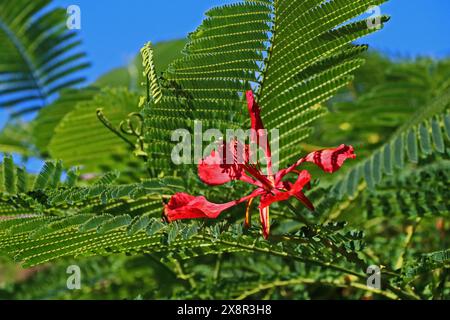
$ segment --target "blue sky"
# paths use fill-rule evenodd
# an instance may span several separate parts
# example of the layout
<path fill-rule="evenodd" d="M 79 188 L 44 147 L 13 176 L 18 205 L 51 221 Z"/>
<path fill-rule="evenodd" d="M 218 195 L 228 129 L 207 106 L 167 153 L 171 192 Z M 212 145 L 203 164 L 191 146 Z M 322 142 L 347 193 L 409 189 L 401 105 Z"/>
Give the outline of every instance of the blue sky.
<path fill-rule="evenodd" d="M 194 30 L 202 20 L 204 12 L 209 8 L 217 5 L 234 2 L 230 0 L 168 0 L 164 1 L 154 0 L 55 0 L 53 5 L 65 7 L 75 4 L 80 7 L 82 23 L 81 36 L 84 41 L 84 49 L 88 52 L 89 58 L 93 65 L 88 71 L 88 80 L 94 80 L 100 75 L 115 67 L 125 65 L 139 50 L 142 45 L 148 41 L 155 42 L 185 37 L 187 33 Z M 414 57 L 420 55 L 439 57 L 450 56 L 450 0 L 392 0 L 381 7 L 381 13 L 391 15 L 391 20 L 383 30 L 362 40 L 374 48 L 395 57 Z"/>

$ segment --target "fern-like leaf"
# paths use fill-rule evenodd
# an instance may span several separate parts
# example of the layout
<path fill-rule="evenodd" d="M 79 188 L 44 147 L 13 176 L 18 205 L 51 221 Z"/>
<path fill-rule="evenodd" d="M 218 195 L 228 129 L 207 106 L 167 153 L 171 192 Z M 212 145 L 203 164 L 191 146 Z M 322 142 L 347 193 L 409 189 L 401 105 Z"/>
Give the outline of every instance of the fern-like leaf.
<path fill-rule="evenodd" d="M 68 30 L 66 24 L 66 15 L 65 10 L 61 8 L 46 10 L 49 1 L 38 1 L 20 0 L 16 1 L 0 0 L 0 47 L 2 47 L 0 69 L 0 83 L 2 84 L 0 92 L 0 106 L 4 108 L 15 108 L 18 115 L 38 110 L 48 104 L 51 100 L 61 89 L 74 86 L 83 82 L 85 78 L 77 75 L 78 71 L 88 68 L 89 63 L 85 62 L 85 54 L 76 50 L 80 43 L 75 32 Z"/>
<path fill-rule="evenodd" d="M 141 50 L 141 52 L 144 70 L 144 75 L 147 81 L 147 102 L 149 102 L 151 96 L 155 104 L 159 103 L 162 98 L 162 92 L 159 84 L 153 59 L 153 50 L 152 45 L 149 41 Z"/>

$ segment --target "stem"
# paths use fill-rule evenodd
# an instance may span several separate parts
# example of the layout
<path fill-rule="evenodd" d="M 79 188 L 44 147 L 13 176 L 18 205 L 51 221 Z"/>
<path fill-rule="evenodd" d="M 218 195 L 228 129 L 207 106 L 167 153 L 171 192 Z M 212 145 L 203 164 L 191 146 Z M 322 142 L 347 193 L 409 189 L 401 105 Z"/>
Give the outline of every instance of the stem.
<path fill-rule="evenodd" d="M 323 262 L 289 254 L 285 252 L 277 252 L 272 250 L 268 248 L 260 248 L 239 243 L 218 239 L 214 239 L 215 243 L 220 243 L 232 247 L 237 247 L 243 249 L 247 251 L 251 251 L 263 253 L 281 257 L 290 258 L 304 263 L 308 263 L 335 270 L 346 274 L 353 275 L 359 278 L 363 279 L 367 278 L 365 274 L 361 274 L 351 270 L 335 265 L 328 263 Z M 211 238 L 203 236 L 198 236 L 198 238 L 203 240 L 214 241 Z"/>
<path fill-rule="evenodd" d="M 417 218 L 413 224 L 407 226 L 406 229 L 406 237 L 403 245 L 403 249 L 401 255 L 399 256 L 394 268 L 395 269 L 401 269 L 403 265 L 404 261 L 406 255 L 413 238 L 413 236 L 417 228 L 421 221 L 421 218 Z"/>
<path fill-rule="evenodd" d="M 97 113 L 97 117 L 103 125 L 132 147 L 133 149 L 135 148 L 135 144 L 122 135 L 122 133 L 114 127 L 114 125 L 104 116 L 103 111 L 100 107 L 96 112 Z"/>
<path fill-rule="evenodd" d="M 236 300 L 242 300 L 250 296 L 262 291 L 271 289 L 279 287 L 290 286 L 302 284 L 309 285 L 319 285 L 335 287 L 340 288 L 345 288 L 349 287 L 354 288 L 359 290 L 363 290 L 368 292 L 381 295 L 389 299 L 396 300 L 398 299 L 398 296 L 393 293 L 389 292 L 368 287 L 366 285 L 354 282 L 348 283 L 344 283 L 336 281 L 318 281 L 315 279 L 302 278 L 293 279 L 284 281 L 279 280 L 269 283 L 260 285 L 256 288 L 246 291 L 239 296 Z"/>
<path fill-rule="evenodd" d="M 442 271 L 441 276 L 441 280 L 435 289 L 433 295 L 433 299 L 435 300 L 439 299 L 441 300 L 445 300 L 445 291 L 444 293 L 447 278 L 450 273 L 450 269 L 446 268 L 445 267 Z"/>
<path fill-rule="evenodd" d="M 387 283 L 385 284 L 388 289 L 395 293 L 401 298 L 409 300 L 421 300 L 421 298 L 415 294 L 415 293 L 410 290 L 408 292 L 394 286 L 389 283 Z"/>
<path fill-rule="evenodd" d="M 183 280 L 187 280 L 189 284 L 192 289 L 196 288 L 196 283 L 194 279 L 192 274 L 186 274 L 183 268 L 183 267 L 178 260 L 174 259 L 171 259 L 174 265 L 176 273 L 178 278 Z"/>
<path fill-rule="evenodd" d="M 217 257 L 217 259 L 215 267 L 214 274 L 213 278 L 215 282 L 218 282 L 220 278 L 222 263 L 222 261 L 223 253 L 219 253 Z"/>

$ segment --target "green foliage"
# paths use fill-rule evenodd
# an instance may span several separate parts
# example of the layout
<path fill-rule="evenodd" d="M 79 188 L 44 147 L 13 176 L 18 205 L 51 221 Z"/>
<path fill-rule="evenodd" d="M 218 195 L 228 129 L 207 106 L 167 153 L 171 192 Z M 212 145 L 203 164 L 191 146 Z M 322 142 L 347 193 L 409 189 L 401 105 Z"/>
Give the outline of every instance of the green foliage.
<path fill-rule="evenodd" d="M 375 53 L 371 53 L 367 57 L 367 64 L 357 72 L 355 81 L 336 96 L 328 107 L 333 116 L 324 118 L 319 121 L 313 138 L 326 140 L 333 144 L 337 144 L 343 141 L 356 145 L 364 145 L 362 152 L 370 152 L 379 147 L 381 143 L 385 141 L 416 112 L 424 106 L 429 105 L 432 101 L 448 91 L 448 85 L 447 76 L 450 71 L 450 65 L 447 60 L 436 61 L 422 58 L 415 61 L 404 61 L 394 62 L 382 57 Z"/>
<path fill-rule="evenodd" d="M 55 129 L 65 116 L 73 110 L 76 106 L 79 103 L 91 100 L 97 92 L 97 89 L 89 89 L 77 90 L 64 90 L 61 94 L 60 98 L 45 108 L 41 109 L 38 114 L 36 119 L 33 121 L 34 125 L 32 130 L 33 138 L 35 144 L 42 154 L 48 154 L 48 146 L 55 133 Z"/>
<path fill-rule="evenodd" d="M 159 103 L 162 97 L 162 94 L 159 82 L 158 81 L 155 65 L 154 66 L 153 49 L 151 43 L 149 42 L 141 49 L 142 61 L 143 59 L 144 74 L 146 79 L 147 93 L 147 98 L 146 100 L 147 104 L 150 100 L 151 96 L 155 104 Z"/>
<path fill-rule="evenodd" d="M 368 216 L 372 217 L 377 215 L 392 216 L 400 214 L 410 218 L 414 218 L 428 216 L 444 217 L 448 218 L 450 213 L 450 208 L 448 184 L 450 180 L 449 173 L 449 161 L 440 161 L 431 165 L 418 168 L 412 168 L 393 178 L 388 178 L 377 188 L 376 192 L 368 192 L 361 196 L 362 203 Z"/>
<path fill-rule="evenodd" d="M 58 124 L 55 129 L 55 133 L 48 145 L 49 152 L 52 158 L 58 158 L 63 160 L 66 165 L 73 166 L 83 165 L 83 171 L 93 170 L 100 165 L 107 165 L 115 160 L 111 159 L 116 156 L 124 156 L 128 154 L 128 149 L 127 145 L 117 140 L 117 136 L 113 133 L 108 131 L 98 119 L 96 111 L 100 108 L 104 114 L 114 126 L 119 126 L 120 122 L 130 113 L 135 110 L 138 100 L 137 96 L 123 89 L 106 89 L 97 94 L 90 100 L 83 102 L 79 102 L 72 111 L 68 112 Z"/>
<path fill-rule="evenodd" d="M 260 102 L 265 110 L 263 119 L 269 128 L 276 128 L 280 130 L 280 157 L 284 165 L 295 161 L 297 147 L 309 134 L 308 124 L 322 114 L 320 105 L 331 97 L 341 88 L 348 84 L 352 78 L 350 73 L 363 64 L 363 60 L 358 58 L 358 54 L 367 49 L 365 46 L 355 46 L 349 43 L 376 30 L 369 28 L 367 22 L 363 20 L 344 24 L 350 19 L 358 16 L 366 11 L 369 6 L 382 4 L 382 1 L 337 1 L 325 3 L 318 1 L 306 1 L 298 4 L 292 1 L 276 1 L 274 7 L 274 16 L 271 43 L 261 85 L 260 96 Z M 381 21 L 385 22 L 388 18 L 382 17 Z"/>
<path fill-rule="evenodd" d="M 441 250 L 443 251 L 434 252 L 426 254 L 422 254 L 419 258 L 411 261 L 408 261 L 402 271 L 403 275 L 403 281 L 411 282 L 415 278 L 419 276 L 434 270 L 441 268 L 448 267 L 450 263 L 450 250 Z"/>
<path fill-rule="evenodd" d="M 375 185 L 381 181 L 383 174 L 392 175 L 394 168 L 403 168 L 405 165 L 405 155 L 407 155 L 409 160 L 414 163 L 418 163 L 420 158 L 428 157 L 435 153 L 437 157 L 446 156 L 450 134 L 446 125 L 450 103 L 450 94 L 445 94 L 437 99 L 428 106 L 420 110 L 395 133 L 390 138 L 383 146 L 373 152 L 371 156 L 367 158 L 349 172 L 344 180 L 335 186 L 340 194 L 345 193 L 352 195 L 355 193 L 358 187 L 360 177 L 364 175 L 365 181 L 370 189 L 374 189 Z"/>
<path fill-rule="evenodd" d="M 36 155 L 36 151 L 32 144 L 32 129 L 29 123 L 27 123 L 20 121 L 9 121 L 5 126 L 0 133 L 0 150 L 7 153 L 14 153 L 19 154 L 25 157 Z"/>
<path fill-rule="evenodd" d="M 23 281 L 0 279 L 0 298 L 66 299 L 71 298 L 105 299 L 162 298 L 207 299 L 298 299 L 321 298 L 368 299 L 444 299 L 450 296 L 448 281 L 449 259 L 449 147 L 450 133 L 448 60 L 393 61 L 374 53 L 361 55 L 368 47 L 352 44 L 355 40 L 374 31 L 360 16 L 369 6 L 383 4 L 382 0 L 349 1 L 250 0 L 211 9 L 200 26 L 187 40 L 144 46 L 142 56 L 125 69 L 114 70 L 97 81 L 98 89 L 65 90 L 53 104 L 41 110 L 26 132 L 31 132 L 39 154 L 64 161 L 48 160 L 38 174 L 27 173 L 8 153 L 4 157 L 0 172 L 0 250 L 3 257 L 27 267 L 39 266 Z M 248 127 L 244 94 L 249 88 L 255 91 L 267 128 L 280 130 L 280 165 L 286 165 L 299 157 L 302 147 L 306 152 L 341 143 L 353 144 L 357 154 L 356 161 L 349 161 L 339 173 L 314 182 L 307 194 L 317 209 L 312 213 L 297 202 L 281 202 L 271 206 L 272 227 L 269 239 L 263 239 L 258 223 L 244 229 L 243 222 L 245 207 L 241 205 L 225 212 L 216 220 L 201 220 L 167 223 L 163 217 L 163 206 L 175 192 L 192 192 L 219 203 L 237 199 L 250 190 L 238 182 L 211 189 L 199 181 L 194 165 L 175 166 L 170 158 L 174 143 L 171 138 L 174 129 L 185 129 L 192 133 L 196 121 L 202 121 L 203 130 L 214 128 L 222 130 Z M 3 139 L 6 150 L 26 155 L 36 153 L 26 135 L 12 136 L 11 132 Z M 83 275 L 82 289 L 73 293 L 65 289 L 66 269 L 69 264 L 79 265 Z M 381 266 L 382 288 L 368 288 L 366 270 L 369 265 Z"/>
<path fill-rule="evenodd" d="M 310 134 L 309 123 L 324 113 L 319 104 L 327 100 L 351 80 L 350 73 L 363 63 L 357 56 L 367 47 L 353 46 L 350 42 L 375 30 L 369 28 L 364 20 L 343 26 L 344 22 L 365 12 L 368 6 L 379 4 L 384 1 L 365 1 L 349 4 L 345 1 L 328 3 L 321 6 L 320 2 L 310 1 L 300 4 L 290 1 L 248 1 L 213 9 L 206 14 L 207 18 L 197 30 L 190 35 L 184 57 L 172 63 L 163 77 L 163 98 L 158 105 L 149 104 L 146 108 L 149 152 L 154 160 L 149 162 L 149 166 L 162 166 L 164 155 L 168 156 L 172 147 L 169 143 L 171 130 L 182 128 L 193 130 L 193 122 L 186 119 L 201 120 L 203 125 L 219 129 L 229 129 L 236 128 L 245 121 L 242 93 L 253 85 L 257 86 L 256 90 L 261 104 L 266 109 L 263 116 L 268 129 L 280 129 L 280 158 L 285 166 L 297 156 L 297 145 Z M 382 16 L 382 21 L 388 20 Z"/>
<path fill-rule="evenodd" d="M 0 106 L 4 108 L 14 108 L 17 115 L 38 110 L 48 104 L 51 98 L 63 88 L 72 87 L 83 82 L 84 78 L 75 74 L 89 66 L 84 60 L 85 54 L 76 50 L 80 43 L 76 33 L 67 29 L 65 10 L 61 8 L 46 10 L 50 1 L 34 1 L 20 0 L 12 2 L 7 0 L 1 0 L 0 5 L 0 47 L 2 47 L 0 65 L 0 83 L 2 88 L 0 92 Z"/>

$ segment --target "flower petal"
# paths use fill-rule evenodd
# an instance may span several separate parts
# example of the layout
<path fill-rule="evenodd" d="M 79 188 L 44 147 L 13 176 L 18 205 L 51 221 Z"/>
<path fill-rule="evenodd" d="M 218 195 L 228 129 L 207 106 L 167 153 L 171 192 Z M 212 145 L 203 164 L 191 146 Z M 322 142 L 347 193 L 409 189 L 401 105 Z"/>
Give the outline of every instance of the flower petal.
<path fill-rule="evenodd" d="M 246 94 L 248 109 L 250 115 L 251 121 L 251 130 L 252 128 L 255 132 L 259 132 L 257 131 L 265 128 L 264 127 L 260 114 L 261 112 L 261 109 L 257 103 L 256 103 L 253 92 L 250 90 L 246 92 Z"/>
<path fill-rule="evenodd" d="M 325 172 L 332 173 L 340 169 L 346 159 L 355 159 L 354 147 L 343 144 L 336 148 L 326 149 L 313 152 L 304 157 L 300 159 L 293 165 L 283 170 L 280 170 L 276 175 L 276 182 L 279 183 L 285 175 L 295 170 L 298 166 L 305 162 L 310 162 L 314 163 L 324 170 Z"/>
<path fill-rule="evenodd" d="M 284 192 L 279 190 L 273 189 L 271 194 L 262 195 L 259 207 L 260 209 L 263 208 L 267 207 L 276 202 L 284 201 L 289 199 L 292 195 L 288 192 Z"/>
<path fill-rule="evenodd" d="M 314 163 L 324 170 L 325 172 L 332 173 L 340 169 L 346 159 L 355 159 L 354 148 L 343 144 L 338 147 L 333 149 L 327 149 L 314 152 L 309 154 L 305 157 L 306 161 Z"/>
<path fill-rule="evenodd" d="M 307 185 L 308 185 L 311 179 L 311 175 L 310 174 L 307 170 L 304 170 L 300 172 L 296 181 L 291 187 L 289 191 L 290 192 L 293 194 L 299 192 Z"/>
<path fill-rule="evenodd" d="M 289 183 L 285 185 L 289 188 L 287 191 L 281 191 L 276 189 L 272 190 L 270 194 L 269 193 L 261 197 L 260 208 L 268 207 L 271 204 L 276 202 L 288 200 L 290 197 L 295 196 L 295 197 L 299 196 L 302 200 L 298 199 L 308 207 L 308 208 L 313 205 L 309 201 L 304 201 L 303 197 L 306 198 L 302 192 L 303 187 L 307 185 L 310 182 L 311 176 L 308 171 L 304 170 L 299 174 L 297 181 L 293 184 Z"/>
<path fill-rule="evenodd" d="M 229 182 L 233 180 L 238 179 L 242 172 L 242 171 L 239 167 L 227 166 L 223 164 L 222 157 L 219 152 L 213 150 L 211 155 L 200 161 L 198 168 L 198 174 L 201 180 L 205 183 L 212 186 L 217 185 L 221 185 Z"/>
<path fill-rule="evenodd" d="M 244 163 L 248 160 L 248 147 L 236 141 L 233 141 L 227 144 L 223 143 L 219 145 L 218 150 L 213 150 L 209 156 L 199 162 L 198 167 L 198 174 L 201 180 L 205 183 L 212 186 L 221 185 L 234 180 L 240 180 L 254 184 L 253 180 L 245 174 L 243 167 Z"/>
<path fill-rule="evenodd" d="M 313 211 L 315 211 L 314 205 L 312 203 L 305 195 L 302 191 L 295 193 L 294 196 L 304 205 L 310 210 Z"/>
<path fill-rule="evenodd" d="M 261 110 L 260 106 L 256 102 L 254 96 L 253 91 L 249 90 L 246 94 L 248 109 L 251 121 L 251 131 L 250 138 L 252 146 L 256 144 L 256 146 L 260 147 L 263 151 L 266 159 L 267 167 L 267 175 L 271 176 L 273 175 L 272 162 L 271 151 L 269 143 L 269 137 L 267 131 L 264 127 L 262 119 L 260 114 Z"/>
<path fill-rule="evenodd" d="M 164 207 L 164 213 L 169 222 L 176 221 L 174 220 L 188 219 L 207 218 L 212 219 L 217 218 L 223 211 L 262 194 L 266 191 L 262 189 L 258 188 L 249 195 L 238 200 L 237 200 L 222 204 L 218 204 L 210 202 L 203 196 L 197 196 L 197 197 L 184 193 L 177 193 L 172 196 L 168 203 Z"/>
<path fill-rule="evenodd" d="M 209 218 L 217 218 L 221 212 L 229 208 L 238 204 L 238 202 L 234 201 L 223 204 L 217 204 L 210 202 L 203 196 L 196 197 L 185 193 L 176 193 L 170 200 L 168 204 L 164 208 L 165 215 L 170 222 L 177 220 L 184 219 Z"/>

